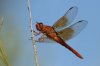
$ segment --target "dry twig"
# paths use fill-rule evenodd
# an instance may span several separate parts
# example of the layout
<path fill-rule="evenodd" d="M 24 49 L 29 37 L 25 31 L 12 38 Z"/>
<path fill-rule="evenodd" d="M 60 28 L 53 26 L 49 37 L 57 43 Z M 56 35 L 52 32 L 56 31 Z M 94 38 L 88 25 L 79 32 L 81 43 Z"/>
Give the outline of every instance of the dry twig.
<path fill-rule="evenodd" d="M 30 29 L 32 36 L 32 42 L 34 49 L 34 54 L 36 65 L 37 66 L 39 66 L 38 61 L 37 51 L 36 48 L 36 42 L 34 38 L 34 32 L 32 26 L 32 19 L 30 7 L 30 0 L 28 0 L 28 11 L 30 19 Z"/>

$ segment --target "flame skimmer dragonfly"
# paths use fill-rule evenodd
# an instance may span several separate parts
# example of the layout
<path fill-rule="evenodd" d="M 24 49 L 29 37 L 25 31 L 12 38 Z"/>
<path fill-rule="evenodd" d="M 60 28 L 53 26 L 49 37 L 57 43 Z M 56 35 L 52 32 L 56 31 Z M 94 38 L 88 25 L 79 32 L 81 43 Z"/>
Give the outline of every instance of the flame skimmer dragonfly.
<path fill-rule="evenodd" d="M 52 42 L 56 42 L 60 44 L 71 51 L 72 52 L 78 57 L 82 59 L 84 58 L 78 53 L 78 52 L 68 45 L 65 41 L 66 41 L 74 37 L 78 34 L 79 34 L 82 29 L 86 26 L 87 22 L 88 21 L 82 20 L 78 21 L 78 22 L 71 25 L 70 25 L 72 21 L 73 23 L 73 21 L 75 18 L 77 14 L 78 8 L 75 6 L 72 7 L 68 10 L 64 16 L 62 16 L 58 21 L 57 19 L 56 23 L 52 26 L 45 25 L 41 22 L 38 23 L 37 21 L 36 27 L 39 32 L 39 33 L 34 31 L 35 33 L 35 35 L 37 35 L 41 33 L 43 34 L 41 38 L 39 38 L 37 42 L 50 42 L 48 43 Z"/>

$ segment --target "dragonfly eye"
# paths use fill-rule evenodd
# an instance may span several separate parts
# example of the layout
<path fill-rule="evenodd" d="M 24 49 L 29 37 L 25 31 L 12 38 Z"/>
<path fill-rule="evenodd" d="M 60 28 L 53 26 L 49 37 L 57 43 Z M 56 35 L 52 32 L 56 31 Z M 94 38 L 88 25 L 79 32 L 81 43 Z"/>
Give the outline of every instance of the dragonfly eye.
<path fill-rule="evenodd" d="M 40 23 L 37 22 L 36 26 L 37 30 L 41 31 L 43 27 L 43 23 L 42 22 Z"/>

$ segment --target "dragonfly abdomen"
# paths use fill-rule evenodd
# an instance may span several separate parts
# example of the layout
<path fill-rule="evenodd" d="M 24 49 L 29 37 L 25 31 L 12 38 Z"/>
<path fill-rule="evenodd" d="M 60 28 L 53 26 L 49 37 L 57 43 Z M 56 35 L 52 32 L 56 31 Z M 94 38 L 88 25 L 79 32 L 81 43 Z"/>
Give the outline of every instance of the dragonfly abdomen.
<path fill-rule="evenodd" d="M 55 41 L 63 46 L 68 49 L 72 52 L 78 57 L 82 59 L 84 58 L 75 50 L 66 43 L 59 37 L 54 37 L 54 39 Z"/>

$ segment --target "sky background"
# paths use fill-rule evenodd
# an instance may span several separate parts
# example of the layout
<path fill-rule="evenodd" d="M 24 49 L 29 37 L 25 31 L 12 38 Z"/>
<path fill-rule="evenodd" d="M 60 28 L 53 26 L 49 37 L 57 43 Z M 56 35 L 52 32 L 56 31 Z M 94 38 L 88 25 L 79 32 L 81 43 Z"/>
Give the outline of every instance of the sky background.
<path fill-rule="evenodd" d="M 80 20 L 84 20 L 88 21 L 88 24 L 84 30 L 76 37 L 68 41 L 67 43 L 79 52 L 84 58 L 83 60 L 82 60 L 78 58 L 72 53 L 68 50 L 62 46 L 56 43 L 51 43 L 53 44 L 47 43 L 37 43 L 37 49 L 39 64 L 41 66 L 100 66 L 100 12 L 100 1 L 98 0 L 30 0 L 31 2 L 31 10 L 33 18 L 33 27 L 36 31 L 35 27 L 36 21 L 41 22 L 45 23 L 44 24 L 52 26 L 61 16 L 63 16 L 68 9 L 73 6 L 77 6 L 78 8 L 78 13 L 76 18 L 73 23 L 74 23 Z M 20 46 L 21 50 L 20 51 L 20 55 L 19 53 L 18 59 L 16 63 L 12 64 L 12 66 L 35 66 L 34 56 L 33 51 L 32 43 L 31 40 L 28 40 L 31 36 L 29 25 L 29 18 L 27 8 L 27 0 L 17 0 L 15 1 L 10 1 L 6 2 L 6 4 L 5 9 L 6 9 L 5 13 L 9 15 L 12 15 L 17 16 L 18 19 L 16 19 L 17 25 L 20 26 L 21 26 L 22 34 L 22 43 Z"/>

